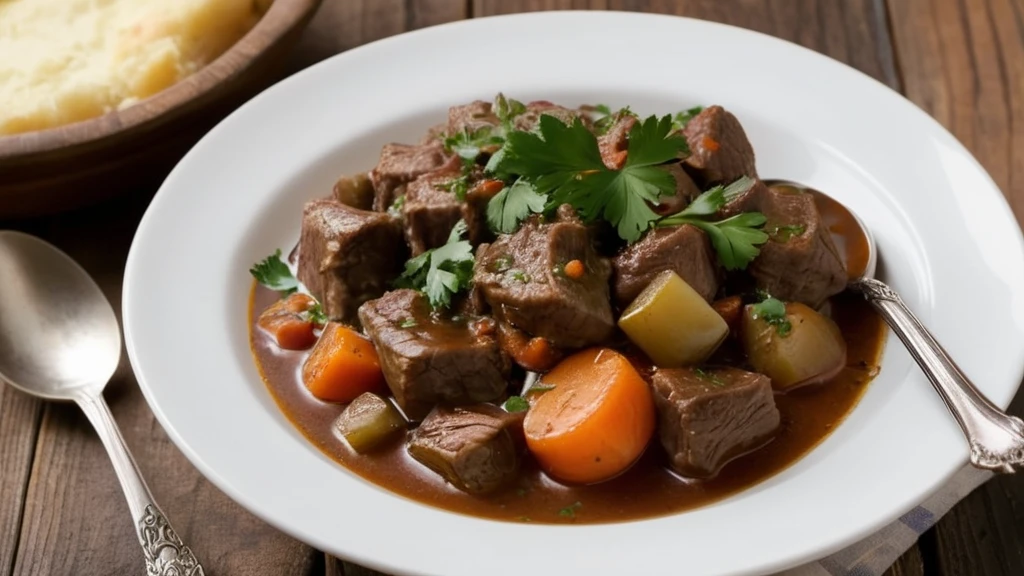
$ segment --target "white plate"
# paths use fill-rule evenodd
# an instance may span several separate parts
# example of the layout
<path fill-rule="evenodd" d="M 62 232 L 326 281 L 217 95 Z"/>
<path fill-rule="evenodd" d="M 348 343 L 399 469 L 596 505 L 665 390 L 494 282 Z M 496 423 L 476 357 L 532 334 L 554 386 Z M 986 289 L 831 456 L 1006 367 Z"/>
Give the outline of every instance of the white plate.
<path fill-rule="evenodd" d="M 828 192 L 858 211 L 877 236 L 883 273 L 986 394 L 1006 407 L 1021 380 L 1024 349 L 1024 251 L 1019 229 L 997 187 L 961 144 L 922 111 L 869 77 L 809 50 L 746 30 L 682 18 L 618 13 L 545 13 L 473 20 L 409 33 L 349 51 L 294 76 L 250 101 L 207 135 L 169 175 L 139 227 L 128 261 L 123 298 L 127 348 L 143 392 L 163 427 L 203 474 L 238 502 L 276 527 L 320 549 L 390 572 L 455 576 L 546 574 L 761 574 L 809 561 L 854 542 L 916 506 L 966 461 L 966 445 L 944 407 L 894 337 L 888 342 L 882 371 L 851 416 L 824 443 L 786 471 L 740 494 L 695 511 L 645 521 L 587 526 L 544 526 L 497 522 L 449 513 L 398 497 L 360 479 L 317 451 L 280 413 L 256 372 L 247 343 L 248 266 L 297 238 L 301 205 L 306 199 L 326 194 L 338 174 L 371 168 L 383 143 L 415 140 L 452 105 L 503 92 L 519 99 L 547 99 L 567 105 L 598 101 L 647 113 L 673 111 L 697 104 L 720 103 L 738 115 L 753 142 L 762 176 L 798 180 Z"/>

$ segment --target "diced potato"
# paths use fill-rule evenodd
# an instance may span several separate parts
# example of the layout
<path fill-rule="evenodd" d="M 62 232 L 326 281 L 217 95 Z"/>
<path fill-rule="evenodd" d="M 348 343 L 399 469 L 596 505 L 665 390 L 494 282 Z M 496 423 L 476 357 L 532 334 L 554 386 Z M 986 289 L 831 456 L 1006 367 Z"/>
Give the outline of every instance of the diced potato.
<path fill-rule="evenodd" d="M 724 319 L 699 294 L 674 272 L 669 270 L 657 276 L 631 304 L 622 315 L 618 323 L 620 327 L 634 343 L 642 349 L 659 367 L 672 368 L 700 364 L 712 354 L 728 335 L 729 328 Z"/>
<path fill-rule="evenodd" d="M 377 448 L 398 435 L 406 426 L 405 421 L 394 406 L 388 401 L 375 394 L 368 392 L 361 395 L 348 405 L 335 422 L 336 429 L 357 453 L 364 454 Z"/>
<path fill-rule="evenodd" d="M 745 353 L 754 370 L 770 377 L 774 390 L 783 391 L 799 386 L 827 381 L 840 372 L 846 363 L 846 344 L 838 328 L 832 320 L 801 303 L 790 303 L 785 306 L 788 325 L 774 324 L 758 316 L 753 305 L 746 305 L 741 330 L 741 339 Z"/>
<path fill-rule="evenodd" d="M 371 182 L 365 173 L 359 173 L 352 176 L 342 176 L 335 184 L 333 191 L 335 199 L 342 203 L 355 208 L 366 210 L 372 209 L 374 191 Z"/>

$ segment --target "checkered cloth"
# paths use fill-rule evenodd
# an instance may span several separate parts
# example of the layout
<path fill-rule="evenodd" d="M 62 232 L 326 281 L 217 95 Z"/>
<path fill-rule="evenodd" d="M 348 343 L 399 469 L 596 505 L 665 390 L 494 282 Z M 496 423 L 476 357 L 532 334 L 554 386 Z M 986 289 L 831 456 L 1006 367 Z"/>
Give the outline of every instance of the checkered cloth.
<path fill-rule="evenodd" d="M 958 502 L 979 486 L 991 478 L 993 474 L 968 465 L 957 473 L 949 483 L 924 502 L 874 534 L 826 558 L 781 573 L 776 576 L 879 576 L 889 569 L 896 560 L 917 541 L 920 535 L 929 529 Z"/>

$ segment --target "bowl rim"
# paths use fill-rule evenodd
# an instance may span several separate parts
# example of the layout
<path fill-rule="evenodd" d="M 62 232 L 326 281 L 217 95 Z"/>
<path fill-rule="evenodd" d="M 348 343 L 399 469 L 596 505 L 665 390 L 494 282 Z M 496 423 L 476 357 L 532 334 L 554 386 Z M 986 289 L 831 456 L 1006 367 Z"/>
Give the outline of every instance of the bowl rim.
<path fill-rule="evenodd" d="M 275 44 L 299 22 L 317 9 L 322 0 L 273 0 L 267 10 L 242 37 L 206 66 L 166 88 L 123 109 L 111 111 L 95 117 L 76 122 L 28 132 L 0 135 L 0 161 L 20 160 L 37 155 L 86 146 L 114 136 L 139 130 L 168 114 L 179 110 L 191 101 L 203 97 L 223 82 L 232 78 L 244 70 L 269 47 Z"/>

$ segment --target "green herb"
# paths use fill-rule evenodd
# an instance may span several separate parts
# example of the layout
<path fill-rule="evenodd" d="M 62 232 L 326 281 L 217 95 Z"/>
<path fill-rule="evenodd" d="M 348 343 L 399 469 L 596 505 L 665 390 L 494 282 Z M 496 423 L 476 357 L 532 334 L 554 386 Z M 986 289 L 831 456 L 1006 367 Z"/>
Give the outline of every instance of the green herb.
<path fill-rule="evenodd" d="M 454 153 L 464 160 L 470 162 L 474 161 L 481 153 L 483 148 L 503 145 L 504 139 L 499 135 L 492 134 L 492 126 L 483 126 L 472 131 L 466 129 L 461 132 L 448 136 L 444 140 L 444 147 L 447 152 Z"/>
<path fill-rule="evenodd" d="M 314 302 L 313 304 L 304 314 L 307 320 L 317 325 L 325 325 L 329 320 L 329 318 L 322 308 L 321 304 L 318 302 Z"/>
<path fill-rule="evenodd" d="M 769 235 L 775 240 L 782 242 L 787 242 L 794 237 L 802 235 L 806 230 L 806 226 L 799 224 L 794 225 L 781 225 L 773 226 L 769 231 Z"/>
<path fill-rule="evenodd" d="M 465 201 L 469 186 L 470 174 L 465 165 L 462 175 L 442 183 L 435 184 L 435 188 L 453 193 L 459 201 Z"/>
<path fill-rule="evenodd" d="M 507 253 L 496 258 L 491 267 L 494 272 L 504 272 L 510 269 L 514 262 L 514 258 Z"/>
<path fill-rule="evenodd" d="M 751 179 L 745 176 L 725 187 L 716 186 L 701 194 L 688 206 L 683 210 L 660 220 L 657 226 L 676 226 L 684 224 L 690 224 L 699 228 L 707 234 L 722 265 L 728 270 L 744 269 L 760 252 L 758 246 L 767 241 L 769 237 L 765 232 L 759 229 L 766 221 L 765 216 L 759 212 L 746 212 L 718 221 L 708 221 L 703 218 L 714 214 L 730 201 L 747 191 L 755 182 Z"/>
<path fill-rule="evenodd" d="M 436 309 L 450 307 L 451 296 L 467 288 L 471 283 L 474 261 L 472 247 L 468 241 L 461 239 L 467 228 L 465 221 L 460 220 L 453 228 L 445 245 L 425 252 L 407 261 L 404 272 L 395 283 L 396 287 L 413 288 L 425 293 L 432 307 Z"/>
<path fill-rule="evenodd" d="M 530 280 L 529 275 L 522 270 L 518 269 L 512 269 L 508 271 L 508 275 L 512 277 L 515 280 L 524 283 L 528 283 Z"/>
<path fill-rule="evenodd" d="M 501 173 L 518 175 L 532 183 L 538 194 L 548 196 L 547 209 L 566 203 L 571 204 L 586 221 L 602 218 L 616 226 L 620 237 L 630 242 L 636 241 L 658 218 L 648 204 L 657 202 L 660 196 L 674 193 L 676 184 L 672 175 L 656 166 L 679 157 L 687 148 L 685 139 L 677 135 L 670 135 L 672 121 L 668 115 L 660 119 L 654 116 L 634 125 L 629 135 L 627 161 L 621 170 L 610 170 L 603 163 L 596 138 L 577 117 L 570 125 L 550 115 L 541 115 L 539 123 L 539 133 L 516 131 L 508 134 L 501 160 L 494 168 Z"/>
<path fill-rule="evenodd" d="M 496 232 L 509 234 L 515 232 L 522 221 L 532 213 L 540 213 L 545 209 L 546 198 L 538 193 L 533 185 L 522 179 L 518 179 L 511 186 L 504 188 L 489 201 L 487 208 L 487 217 L 489 226 Z"/>
<path fill-rule="evenodd" d="M 578 501 L 563 508 L 558 512 L 559 516 L 569 518 L 575 518 L 577 510 L 582 507 L 582 503 Z"/>
<path fill-rule="evenodd" d="M 700 368 L 695 368 L 694 372 L 699 378 L 708 382 L 718 387 L 725 386 L 725 382 L 720 379 L 716 374 L 708 372 Z"/>
<path fill-rule="evenodd" d="M 762 319 L 770 325 L 774 326 L 778 335 L 783 337 L 787 335 L 791 332 L 792 326 L 786 315 L 786 306 L 782 301 L 773 297 L 769 297 L 761 302 L 752 305 L 753 319 Z"/>
<path fill-rule="evenodd" d="M 286 264 L 281 259 L 281 250 L 277 249 L 274 254 L 251 267 L 250 272 L 257 282 L 266 287 L 286 295 L 296 291 L 299 283 Z"/>
<path fill-rule="evenodd" d="M 525 105 L 520 101 L 513 99 L 508 99 L 500 92 L 496 97 L 493 107 L 505 133 L 513 131 L 513 122 L 516 117 L 522 114 L 526 111 Z"/>
<path fill-rule="evenodd" d="M 553 390 L 556 386 L 554 385 L 540 383 L 536 383 L 529 388 L 527 392 L 540 392 Z"/>
<path fill-rule="evenodd" d="M 613 113 L 607 105 L 602 104 L 598 104 L 591 110 L 587 112 L 590 119 L 595 133 L 599 135 L 605 135 L 618 121 L 627 116 L 631 116 L 636 117 L 637 115 L 630 110 L 628 106 L 620 109 Z"/>
<path fill-rule="evenodd" d="M 511 413 L 522 412 L 528 410 L 530 406 L 526 400 L 519 396 L 511 396 L 503 403 L 502 407 L 508 412 Z"/>
<path fill-rule="evenodd" d="M 389 215 L 395 218 L 401 218 L 402 214 L 402 209 L 404 206 L 406 201 L 406 197 L 404 194 L 396 197 L 390 206 L 388 207 L 387 212 Z"/>
<path fill-rule="evenodd" d="M 404 329 L 409 328 L 415 327 L 418 325 L 417 321 L 413 318 L 406 318 L 399 323 L 399 327 Z"/>
<path fill-rule="evenodd" d="M 704 110 L 704 106 L 696 106 L 677 113 L 673 116 L 673 131 L 682 131 L 692 119 Z"/>

